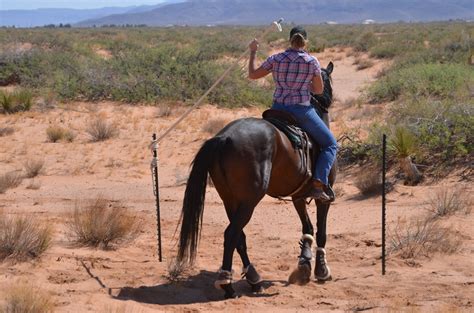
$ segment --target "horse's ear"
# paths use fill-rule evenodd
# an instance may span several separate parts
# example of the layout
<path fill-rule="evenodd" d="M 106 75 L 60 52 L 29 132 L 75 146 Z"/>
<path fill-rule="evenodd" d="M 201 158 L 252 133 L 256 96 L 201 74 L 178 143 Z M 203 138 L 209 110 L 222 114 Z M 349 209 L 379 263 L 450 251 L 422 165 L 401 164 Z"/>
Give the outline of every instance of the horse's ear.
<path fill-rule="evenodd" d="M 333 73 L 334 65 L 332 61 L 330 62 L 328 63 L 330 64 L 328 64 L 326 69 L 328 74 L 331 75 L 332 71 Z"/>

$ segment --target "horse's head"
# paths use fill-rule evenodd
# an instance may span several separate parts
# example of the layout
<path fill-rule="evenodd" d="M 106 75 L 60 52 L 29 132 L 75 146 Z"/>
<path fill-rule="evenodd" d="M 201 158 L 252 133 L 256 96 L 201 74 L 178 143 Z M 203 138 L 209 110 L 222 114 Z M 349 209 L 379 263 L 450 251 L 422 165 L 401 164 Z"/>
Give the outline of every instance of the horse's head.
<path fill-rule="evenodd" d="M 332 88 L 332 82 L 331 75 L 333 71 L 334 67 L 333 63 L 330 61 L 327 67 L 321 69 L 321 74 L 323 81 L 324 86 L 323 93 L 320 95 L 312 94 L 312 98 L 311 101 L 314 106 L 320 106 L 323 110 L 327 111 L 332 103 L 333 99 Z"/>

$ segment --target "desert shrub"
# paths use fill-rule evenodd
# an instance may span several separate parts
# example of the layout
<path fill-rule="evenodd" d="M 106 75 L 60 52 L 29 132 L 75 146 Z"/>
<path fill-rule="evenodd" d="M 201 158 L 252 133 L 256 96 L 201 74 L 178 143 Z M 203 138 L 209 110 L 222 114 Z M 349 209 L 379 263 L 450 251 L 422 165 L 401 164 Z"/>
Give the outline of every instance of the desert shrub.
<path fill-rule="evenodd" d="M 106 249 L 112 244 L 119 244 L 124 242 L 133 240 L 138 234 L 138 221 L 135 215 L 127 208 L 119 204 L 112 202 L 101 197 L 98 197 L 81 205 L 77 204 L 67 224 L 69 231 L 69 236 L 71 240 L 82 245 L 102 248 Z"/>
<path fill-rule="evenodd" d="M 16 171 L 12 171 L 14 172 L 10 172 L 0 175 L 0 194 L 5 192 L 7 190 L 19 186 L 23 180 L 24 177 L 20 172 Z"/>
<path fill-rule="evenodd" d="M 0 213 L 0 260 L 10 259 L 17 261 L 24 261 L 31 258 L 37 258 L 49 248 L 52 237 L 52 232 L 50 226 L 37 220 L 33 217 L 29 216 L 19 216 L 9 217 L 4 213 Z"/>
<path fill-rule="evenodd" d="M 14 133 L 14 128 L 10 127 L 0 127 L 0 137 L 2 137 L 10 135 Z"/>
<path fill-rule="evenodd" d="M 413 259 L 424 256 L 428 257 L 435 253 L 454 253 L 460 249 L 461 242 L 459 236 L 449 228 L 445 228 L 440 225 L 438 221 L 429 217 L 422 217 L 406 222 L 398 221 L 394 229 L 390 233 L 390 244 L 389 253 L 397 254 L 404 259 Z"/>
<path fill-rule="evenodd" d="M 86 130 L 90 137 L 91 141 L 95 142 L 104 141 L 114 137 L 118 135 L 119 131 L 116 125 L 107 121 L 104 118 L 98 117 L 88 123 Z"/>
<path fill-rule="evenodd" d="M 28 178 L 33 178 L 37 176 L 43 172 L 44 170 L 44 160 L 42 159 L 29 159 L 24 163 L 25 177 Z"/>
<path fill-rule="evenodd" d="M 355 180 L 355 185 L 363 195 L 368 196 L 374 195 L 380 193 L 382 189 L 382 179 L 380 171 L 375 168 L 368 168 L 360 171 L 357 176 Z"/>
<path fill-rule="evenodd" d="M 15 91 L 11 92 L 0 91 L 0 108 L 3 113 L 8 114 L 14 113 L 22 111 L 27 111 L 31 109 L 32 103 L 32 94 L 29 90 L 20 89 Z"/>
<path fill-rule="evenodd" d="M 369 101 L 374 102 L 391 101 L 396 100 L 403 96 L 412 98 L 429 97 L 444 99 L 461 96 L 467 92 L 466 85 L 469 81 L 474 83 L 474 73 L 467 67 L 460 64 L 440 64 L 433 63 L 429 64 L 415 64 L 408 67 L 398 69 L 387 74 L 368 88 L 368 93 Z"/>
<path fill-rule="evenodd" d="M 401 53 L 400 47 L 392 43 L 381 43 L 383 44 L 376 45 L 370 48 L 370 56 L 375 58 L 382 59 L 389 59 L 393 58 Z"/>
<path fill-rule="evenodd" d="M 38 287 L 25 282 L 22 282 L 10 285 L 6 293 L 5 302 L 2 309 L 0 307 L 0 312 L 11 313 L 49 313 L 54 311 L 54 303 L 49 294 Z"/>
<path fill-rule="evenodd" d="M 470 201 L 469 194 L 467 190 L 462 188 L 461 189 L 449 188 L 441 188 L 434 193 L 430 198 L 428 202 L 428 211 L 433 214 L 431 215 L 435 218 L 447 216 L 459 213 L 469 214 L 472 208 L 471 207 L 472 202 Z"/>
<path fill-rule="evenodd" d="M 412 152 L 416 154 L 417 158 L 426 162 L 432 163 L 436 162 L 440 163 L 453 162 L 466 156 L 472 153 L 474 144 L 469 138 L 474 131 L 474 109 L 471 105 L 462 102 L 438 101 L 422 100 L 424 101 L 409 101 L 398 103 L 392 106 L 390 110 L 387 122 L 405 130 L 413 139 L 412 147 L 417 147 Z"/>
<path fill-rule="evenodd" d="M 364 32 L 356 38 L 355 42 L 353 43 L 353 47 L 355 51 L 357 51 L 364 52 L 369 51 L 370 47 L 371 47 L 376 43 L 377 39 L 374 34 L 373 32 Z"/>
<path fill-rule="evenodd" d="M 355 59 L 354 64 L 355 65 L 357 70 L 361 70 L 369 68 L 373 66 L 374 64 L 375 63 L 371 60 L 366 58 L 361 58 L 359 57 Z"/>
<path fill-rule="evenodd" d="M 65 129 L 59 126 L 51 126 L 46 129 L 46 131 L 47 137 L 49 142 L 53 142 L 54 143 L 59 141 L 63 139 L 65 135 Z"/>
<path fill-rule="evenodd" d="M 209 120 L 202 126 L 202 130 L 207 133 L 211 135 L 214 135 L 223 128 L 227 124 L 227 120 L 226 120 L 222 118 L 213 118 Z"/>
<path fill-rule="evenodd" d="M 75 138 L 75 134 L 72 131 L 56 125 L 55 126 L 51 126 L 46 129 L 46 134 L 49 142 L 55 143 L 61 140 L 64 140 L 68 142 L 72 142 Z"/>

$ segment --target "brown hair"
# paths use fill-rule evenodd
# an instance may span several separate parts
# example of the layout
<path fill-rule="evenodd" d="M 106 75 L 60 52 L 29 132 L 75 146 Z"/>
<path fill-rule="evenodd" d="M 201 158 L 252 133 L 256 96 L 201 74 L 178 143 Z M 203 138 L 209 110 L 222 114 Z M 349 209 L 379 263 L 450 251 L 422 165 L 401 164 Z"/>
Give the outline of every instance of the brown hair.
<path fill-rule="evenodd" d="M 306 41 L 303 35 L 299 33 L 295 33 L 290 39 L 291 47 L 299 49 L 305 47 L 306 43 Z"/>

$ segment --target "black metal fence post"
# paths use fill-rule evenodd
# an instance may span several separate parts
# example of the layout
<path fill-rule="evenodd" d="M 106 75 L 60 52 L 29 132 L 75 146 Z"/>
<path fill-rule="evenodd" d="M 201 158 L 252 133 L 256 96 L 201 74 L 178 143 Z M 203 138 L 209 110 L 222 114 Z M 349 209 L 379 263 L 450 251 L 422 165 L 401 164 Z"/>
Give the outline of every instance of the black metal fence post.
<path fill-rule="evenodd" d="M 382 147 L 382 275 L 385 275 L 386 269 L 386 136 L 387 135 L 383 134 Z"/>
<path fill-rule="evenodd" d="M 158 251 L 159 261 L 162 262 L 162 254 L 161 231 L 161 226 L 160 207 L 159 188 L 158 167 L 157 144 L 157 138 L 155 132 L 152 137 L 153 139 L 153 152 L 152 171 L 154 192 L 156 201 L 156 207 L 157 229 Z"/>

